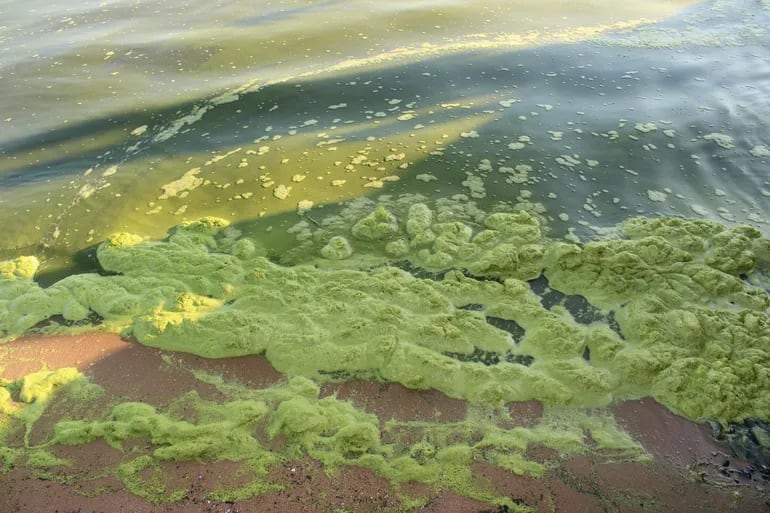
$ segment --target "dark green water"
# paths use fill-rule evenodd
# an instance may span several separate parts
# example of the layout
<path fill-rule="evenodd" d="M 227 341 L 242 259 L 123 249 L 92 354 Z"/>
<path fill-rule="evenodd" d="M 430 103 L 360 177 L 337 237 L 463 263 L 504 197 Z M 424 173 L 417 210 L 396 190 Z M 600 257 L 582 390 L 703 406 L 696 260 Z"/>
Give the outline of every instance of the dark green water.
<path fill-rule="evenodd" d="M 550 218 L 555 235 L 597 236 L 629 216 L 665 214 L 751 224 L 767 233 L 770 214 L 770 51 L 770 5 L 767 1 L 655 2 L 621 5 L 616 2 L 475 2 L 437 1 L 123 2 L 3 2 L 0 26 L 0 224 L 0 258 L 32 253 L 42 258 L 45 272 L 55 273 L 90 265 L 83 252 L 111 233 L 124 230 L 159 238 L 173 225 L 209 214 L 227 218 L 274 246 L 290 245 L 299 201 L 314 203 L 306 215 L 321 219 L 349 198 L 418 192 L 436 198 L 464 194 L 484 208 L 500 201 L 533 203 Z"/>

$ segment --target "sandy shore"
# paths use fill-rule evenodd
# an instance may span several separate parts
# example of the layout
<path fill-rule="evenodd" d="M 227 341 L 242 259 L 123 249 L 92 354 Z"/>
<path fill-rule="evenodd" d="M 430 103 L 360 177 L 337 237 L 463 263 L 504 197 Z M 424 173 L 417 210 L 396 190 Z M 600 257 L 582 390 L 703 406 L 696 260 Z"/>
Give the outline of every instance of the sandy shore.
<path fill-rule="evenodd" d="M 282 488 L 244 501 L 218 502 L 207 499 L 207 490 L 238 484 L 240 463 L 183 462 L 163 463 L 162 470 L 166 482 L 187 492 L 179 502 L 156 505 L 129 493 L 110 470 L 125 456 L 101 440 L 83 445 L 53 447 L 55 456 L 69 460 L 72 465 L 43 473 L 20 462 L 0 470 L 0 511 L 5 512 L 217 512 L 393 512 L 406 510 L 403 494 L 426 499 L 416 511 L 443 513 L 472 513 L 505 511 L 497 506 L 461 497 L 447 490 L 407 483 L 397 489 L 367 469 L 350 466 L 328 475 L 318 462 L 305 458 L 283 461 L 271 467 L 270 479 Z M 610 409 L 623 427 L 654 457 L 650 463 L 617 462 L 602 452 L 569 457 L 544 449 L 531 449 L 527 457 L 548 464 L 549 470 L 539 479 L 523 477 L 483 462 L 473 463 L 474 474 L 496 492 L 538 512 L 651 512 L 703 513 L 721 511 L 753 513 L 770 509 L 768 483 L 755 476 L 752 481 L 738 472 L 749 463 L 732 458 L 728 449 L 711 439 L 707 427 L 677 417 L 651 399 L 618 403 Z M 110 395 L 125 401 L 141 401 L 163 408 L 179 395 L 195 389 L 202 399 L 219 400 L 217 388 L 195 379 L 190 370 L 200 370 L 254 387 L 266 387 L 283 379 L 263 358 L 255 356 L 215 360 L 151 349 L 112 335 L 99 334 L 84 336 L 25 338 L 0 346 L 0 376 L 13 380 L 37 370 L 76 367 Z M 450 421 L 464 418 L 467 404 L 433 391 L 412 391 L 399 385 L 356 381 L 322 386 L 322 395 L 334 394 L 383 419 Z M 46 440 L 55 422 L 68 416 L 54 401 L 29 435 L 31 442 Z M 543 411 L 538 402 L 509 405 L 522 426 L 536 423 Z M 12 436 L 6 445 L 21 444 L 21 440 Z"/>

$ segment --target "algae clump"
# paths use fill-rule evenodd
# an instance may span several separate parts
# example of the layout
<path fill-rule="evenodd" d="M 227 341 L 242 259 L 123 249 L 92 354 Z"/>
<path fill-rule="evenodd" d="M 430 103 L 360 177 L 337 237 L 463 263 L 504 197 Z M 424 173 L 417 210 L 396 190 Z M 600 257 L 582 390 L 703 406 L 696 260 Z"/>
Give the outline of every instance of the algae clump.
<path fill-rule="evenodd" d="M 24 432 L 24 445 L 28 445 L 30 433 L 34 425 L 44 413 L 48 405 L 58 393 L 64 390 L 70 391 L 82 397 L 93 394 L 93 390 L 88 390 L 85 378 L 76 368 L 62 368 L 55 370 L 43 370 L 28 374 L 19 379 L 0 386 L 0 441 L 17 428 L 22 428 Z"/>
<path fill-rule="evenodd" d="M 21 379 L 21 386 L 19 394 L 20 400 L 25 403 L 46 402 L 50 399 L 54 390 L 60 386 L 65 385 L 81 378 L 82 374 L 76 368 L 63 368 L 53 371 L 44 370 L 29 374 L 25 376 Z"/>
<path fill-rule="evenodd" d="M 386 239 L 397 233 L 399 228 L 396 217 L 383 207 L 379 208 L 353 225 L 351 229 L 353 236 L 359 239 L 368 241 Z"/>
<path fill-rule="evenodd" d="M 263 353 L 280 372 L 319 380 L 361 378 L 395 381 L 413 388 L 432 388 L 458 399 L 491 404 L 534 399 L 549 405 L 604 406 L 617 399 L 652 396 L 688 418 L 727 421 L 770 416 L 770 377 L 763 363 L 770 359 L 770 299 L 766 291 L 741 278 L 767 264 L 769 241 L 752 227 L 727 228 L 717 223 L 668 218 L 629 220 L 621 226 L 622 237 L 577 244 L 548 240 L 538 216 L 524 211 L 484 212 L 470 205 L 436 201 L 432 206 L 420 198 L 410 197 L 373 205 L 363 201 L 360 208 L 324 222 L 300 244 L 310 265 L 280 265 L 247 248 L 257 244 L 242 238 L 222 220 L 210 218 L 176 227 L 166 241 L 142 241 L 125 235 L 107 240 L 96 252 L 101 266 L 114 275 L 75 274 L 43 290 L 30 277 L 4 276 L 0 282 L 0 330 L 8 340 L 59 314 L 76 325 L 50 323 L 46 331 L 108 330 L 131 335 L 144 344 L 213 358 Z M 548 290 L 537 290 L 537 280 L 547 280 Z M 394 266 L 390 255 L 398 255 L 400 268 Z M 87 324 L 92 316 L 101 320 L 99 325 Z"/>
<path fill-rule="evenodd" d="M 325 258 L 333 260 L 340 260 L 349 257 L 353 252 L 352 248 L 349 242 L 346 238 L 339 236 L 334 236 L 329 241 L 320 251 L 321 255 Z"/>

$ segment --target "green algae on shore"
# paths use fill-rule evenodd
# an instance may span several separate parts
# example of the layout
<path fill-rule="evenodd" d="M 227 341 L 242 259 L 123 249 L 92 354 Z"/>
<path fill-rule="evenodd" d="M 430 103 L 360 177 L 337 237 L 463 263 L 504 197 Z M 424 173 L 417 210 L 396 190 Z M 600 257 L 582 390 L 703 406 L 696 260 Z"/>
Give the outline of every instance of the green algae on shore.
<path fill-rule="evenodd" d="M 624 433 L 606 413 L 570 408 L 547 408 L 539 423 L 530 427 L 505 428 L 513 419 L 506 408 L 475 407 L 464 420 L 451 422 L 383 420 L 333 396 L 321 397 L 319 387 L 308 378 L 296 377 L 263 389 L 255 389 L 212 374 L 192 372 L 200 382 L 215 386 L 225 399 L 221 401 L 203 400 L 194 389 L 175 398 L 164 410 L 143 402 L 122 402 L 118 397 L 104 410 L 66 416 L 54 425 L 49 437 L 33 445 L 27 439 L 22 447 L 5 448 L 11 458 L 25 457 L 26 465 L 41 472 L 57 471 L 61 479 L 66 479 L 68 462 L 56 456 L 56 447 L 87 444 L 101 439 L 124 455 L 114 468 L 98 470 L 112 472 L 133 493 L 156 503 L 178 500 L 185 492 L 168 487 L 160 467 L 165 463 L 193 460 L 241 462 L 249 475 L 247 483 L 208 492 L 208 497 L 234 501 L 281 488 L 270 480 L 269 469 L 277 463 L 307 455 L 322 463 L 329 472 L 347 465 L 362 466 L 387 479 L 394 486 L 410 481 L 445 487 L 467 497 L 507 505 L 513 511 L 529 511 L 489 490 L 471 471 L 472 461 L 486 461 L 520 475 L 540 477 L 548 464 L 531 460 L 526 453 L 532 447 L 546 447 L 567 456 L 598 450 L 615 459 L 642 461 L 649 457 L 641 446 Z M 89 402 L 63 388 L 60 400 Z"/>
<path fill-rule="evenodd" d="M 28 374 L 17 380 L 9 380 L 0 378 L 0 442 L 4 442 L 7 435 L 15 428 L 22 429 L 25 446 L 28 442 L 30 433 L 34 425 L 41 417 L 57 392 L 62 389 L 70 389 L 77 398 L 84 399 L 93 395 L 95 389 L 89 386 L 83 376 L 77 369 L 66 367 L 61 369 L 51 370 L 42 370 Z M 2 447 L 3 453 L 0 457 L 6 463 L 15 459 L 19 454 L 19 450 L 7 447 Z M 38 455 L 41 462 L 42 456 Z"/>

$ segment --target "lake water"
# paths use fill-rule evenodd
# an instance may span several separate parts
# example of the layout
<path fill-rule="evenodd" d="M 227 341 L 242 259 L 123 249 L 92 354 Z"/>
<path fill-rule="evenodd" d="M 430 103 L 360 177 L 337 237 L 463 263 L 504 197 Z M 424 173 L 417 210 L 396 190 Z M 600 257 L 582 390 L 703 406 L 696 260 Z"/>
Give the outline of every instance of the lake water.
<path fill-rule="evenodd" d="M 207 215 L 223 217 L 278 248 L 292 242 L 287 230 L 304 218 L 321 219 L 352 198 L 417 193 L 439 198 L 463 194 L 484 207 L 500 202 L 535 204 L 549 220 L 554 236 L 596 237 L 630 216 L 665 214 L 755 225 L 767 234 L 770 215 L 770 33 L 770 3 L 766 0 L 612 2 L 462 1 L 450 0 L 369 2 L 358 0 L 244 2 L 246 1 L 1 1 L 0 42 L 0 258 L 36 254 L 51 277 L 91 266 L 87 250 L 117 230 L 161 238 L 171 226 Z"/>

